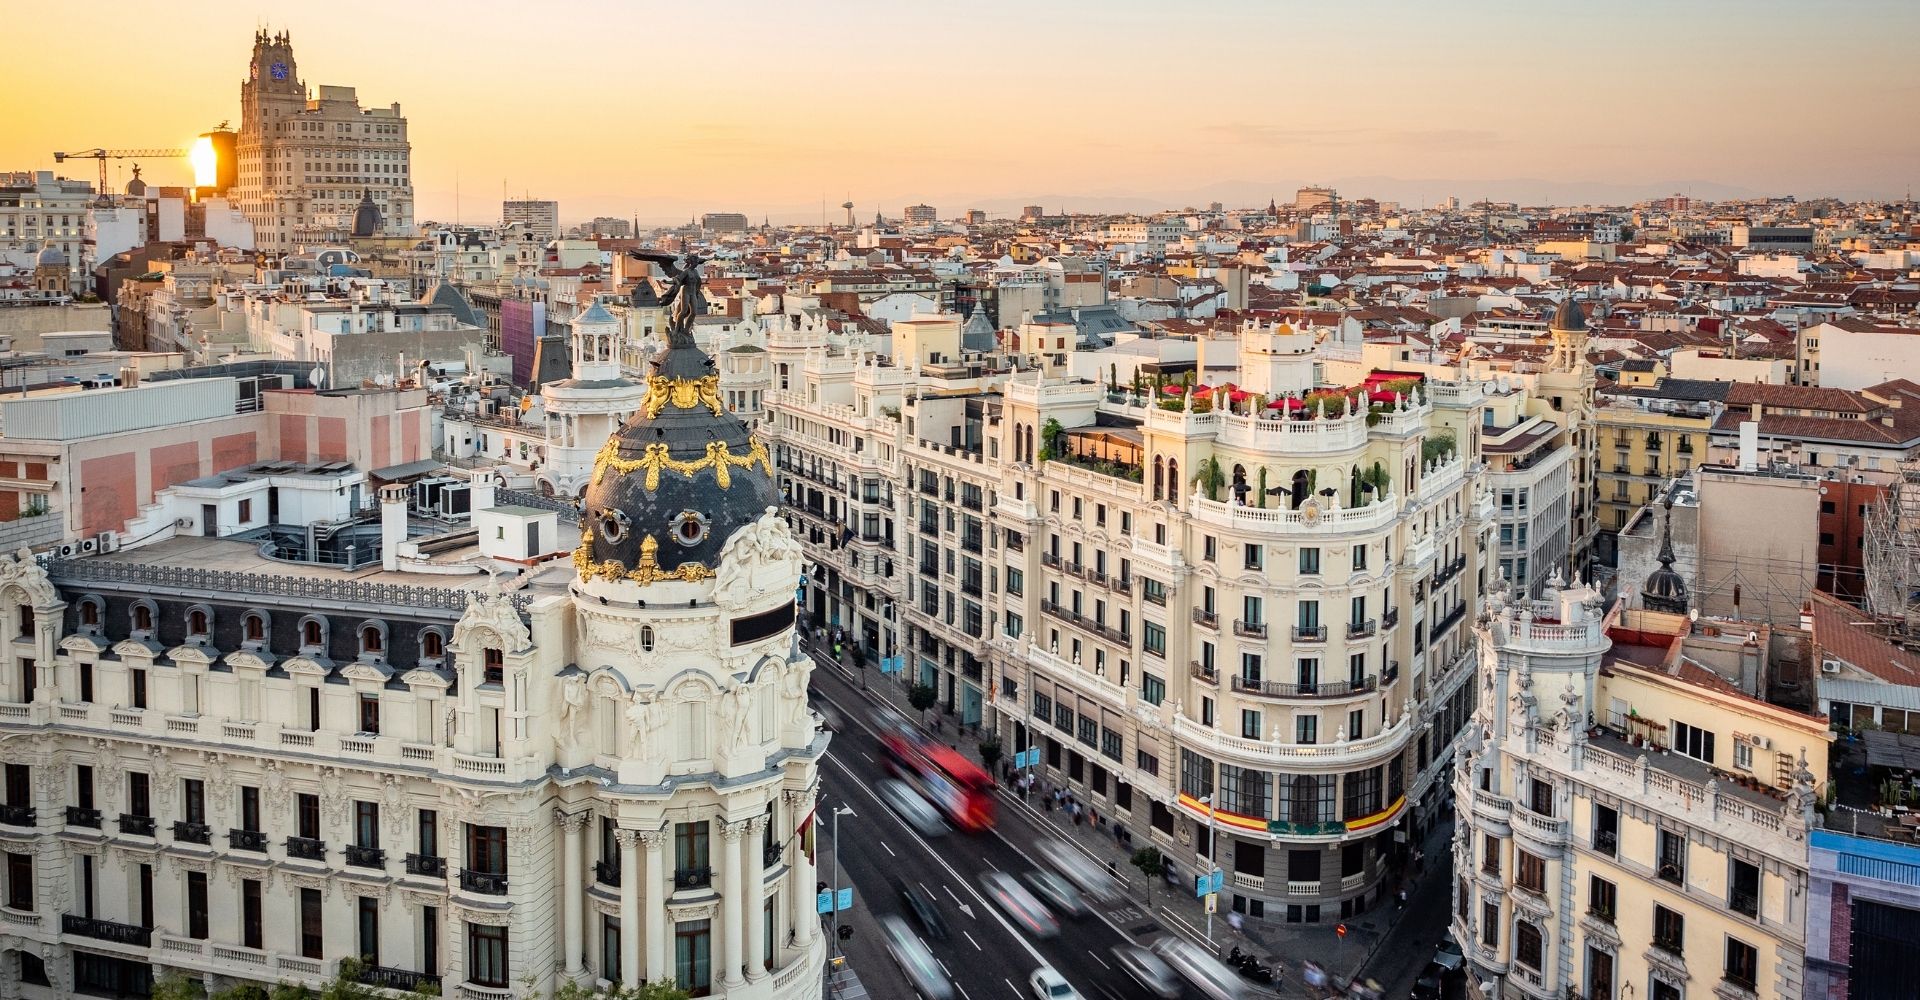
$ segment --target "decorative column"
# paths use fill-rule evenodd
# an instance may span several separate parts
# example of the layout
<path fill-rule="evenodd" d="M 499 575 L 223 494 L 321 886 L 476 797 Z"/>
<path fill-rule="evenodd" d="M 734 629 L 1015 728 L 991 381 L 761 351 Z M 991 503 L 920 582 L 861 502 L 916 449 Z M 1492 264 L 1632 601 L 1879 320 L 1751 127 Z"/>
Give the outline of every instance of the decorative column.
<path fill-rule="evenodd" d="M 620 892 L 620 954 L 621 982 L 630 987 L 638 986 L 642 980 L 640 937 L 641 927 L 639 893 L 641 874 L 638 845 L 641 834 L 636 831 L 622 828 L 613 831 L 620 854 L 621 875 Z M 649 883 L 649 899 L 655 890 Z"/>
<path fill-rule="evenodd" d="M 765 882 L 763 838 L 767 822 L 765 815 L 747 820 L 745 836 L 741 838 L 741 867 L 744 872 L 744 889 L 745 925 L 744 934 L 746 978 L 752 982 L 766 976 L 764 963 L 765 913 Z"/>
<path fill-rule="evenodd" d="M 805 850 L 798 825 L 792 835 L 788 898 L 791 912 L 790 923 L 796 946 L 803 949 L 809 946 L 820 924 L 816 908 L 816 866 Z M 814 798 L 811 793 L 802 792 L 792 794 L 788 814 L 804 822 L 812 811 Z"/>
<path fill-rule="evenodd" d="M 738 853 L 743 842 L 747 824 L 743 822 L 730 822 L 721 826 L 724 883 L 722 887 L 722 945 L 720 952 L 725 972 L 724 981 L 730 991 L 742 985 L 742 960 L 743 902 L 746 891 L 743 866 Z"/>
<path fill-rule="evenodd" d="M 645 846 L 646 861 L 645 874 L 645 901 L 646 967 L 648 979 L 669 980 L 676 978 L 669 958 L 668 947 L 672 930 L 668 923 L 666 887 L 671 879 L 663 849 L 667 836 L 666 828 L 638 832 L 639 839 Z M 638 874 L 639 866 L 636 860 L 634 869 Z"/>
<path fill-rule="evenodd" d="M 581 833 L 589 816 L 586 812 L 570 813 L 556 811 L 556 820 L 561 829 L 564 862 L 563 889 L 563 919 L 564 967 L 566 978 L 577 981 L 585 974 L 582 963 L 583 945 L 583 888 L 584 884 Z"/>

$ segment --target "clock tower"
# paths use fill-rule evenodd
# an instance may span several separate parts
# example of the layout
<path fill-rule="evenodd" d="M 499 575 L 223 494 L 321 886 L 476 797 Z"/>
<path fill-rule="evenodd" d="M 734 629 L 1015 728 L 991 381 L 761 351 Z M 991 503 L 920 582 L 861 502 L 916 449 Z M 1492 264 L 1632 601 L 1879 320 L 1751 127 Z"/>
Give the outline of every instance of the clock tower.
<path fill-rule="evenodd" d="M 299 78 L 289 35 L 285 32 L 270 35 L 264 31 L 257 31 L 245 81 L 242 86 L 242 135 L 249 129 L 271 133 L 271 125 L 275 120 L 297 112 L 304 107 L 306 96 L 305 87 Z"/>

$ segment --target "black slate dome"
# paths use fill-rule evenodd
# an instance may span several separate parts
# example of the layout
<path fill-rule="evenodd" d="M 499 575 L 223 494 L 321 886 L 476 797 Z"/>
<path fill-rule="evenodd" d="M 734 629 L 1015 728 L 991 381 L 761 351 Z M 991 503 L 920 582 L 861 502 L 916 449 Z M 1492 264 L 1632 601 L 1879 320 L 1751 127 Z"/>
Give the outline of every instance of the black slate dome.
<path fill-rule="evenodd" d="M 1549 329 L 1555 331 L 1584 331 L 1589 328 L 1585 312 L 1573 295 L 1569 294 L 1557 307 L 1549 323 Z"/>
<path fill-rule="evenodd" d="M 1673 613 L 1685 613 L 1689 605 L 1688 589 L 1684 580 L 1672 567 L 1676 559 L 1671 540 L 1671 500 L 1666 505 L 1661 547 L 1658 557 L 1659 566 L 1647 578 L 1642 593 L 1642 605 L 1649 610 Z"/>
<path fill-rule="evenodd" d="M 356 207 L 353 220 L 352 235 L 357 238 L 369 238 L 377 234 L 381 226 L 381 216 L 377 206 L 371 197 L 370 189 L 363 188 L 363 197 Z"/>
<path fill-rule="evenodd" d="M 736 530 L 757 520 L 778 501 L 770 461 L 764 444 L 754 439 L 742 421 L 724 409 L 712 363 L 703 351 L 682 342 L 656 354 L 642 407 L 609 439 L 596 458 L 585 496 L 582 543 L 575 562 L 582 578 L 625 579 L 644 584 L 667 579 L 695 581 L 715 575 L 724 543 Z"/>

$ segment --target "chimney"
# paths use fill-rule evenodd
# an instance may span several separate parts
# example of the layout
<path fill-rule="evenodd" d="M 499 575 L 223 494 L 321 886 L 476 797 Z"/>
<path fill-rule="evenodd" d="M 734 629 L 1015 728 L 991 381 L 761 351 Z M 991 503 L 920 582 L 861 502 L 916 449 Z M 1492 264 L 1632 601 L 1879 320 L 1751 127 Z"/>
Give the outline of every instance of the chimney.
<path fill-rule="evenodd" d="M 405 484 L 388 484 L 381 487 L 379 495 L 381 507 L 381 543 L 382 569 L 390 572 L 398 569 L 398 546 L 407 539 L 407 511 L 409 491 Z"/>
<path fill-rule="evenodd" d="M 1738 470 L 1750 472 L 1757 470 L 1759 427 L 1758 421 L 1750 420 L 1739 423 L 1739 449 Z"/>
<path fill-rule="evenodd" d="M 130 365 L 120 367 L 118 374 L 118 383 L 120 387 L 132 388 L 138 386 L 140 379 L 139 368 Z"/>
<path fill-rule="evenodd" d="M 495 492 L 495 483 L 491 468 L 470 471 L 470 510 L 475 511 L 490 509 L 496 506 Z"/>

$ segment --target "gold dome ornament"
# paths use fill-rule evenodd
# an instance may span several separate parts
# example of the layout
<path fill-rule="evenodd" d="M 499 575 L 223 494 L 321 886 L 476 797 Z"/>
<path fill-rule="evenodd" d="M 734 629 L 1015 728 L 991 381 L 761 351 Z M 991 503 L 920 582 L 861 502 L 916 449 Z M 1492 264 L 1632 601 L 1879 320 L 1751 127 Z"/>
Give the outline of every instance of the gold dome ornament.
<path fill-rule="evenodd" d="M 640 406 L 647 419 L 655 419 L 669 403 L 676 409 L 692 409 L 704 404 L 714 416 L 724 415 L 725 408 L 721 400 L 718 375 L 714 374 L 694 379 L 669 377 L 655 373 L 647 379 L 647 392 Z"/>
<path fill-rule="evenodd" d="M 714 570 L 698 562 L 684 562 L 674 569 L 664 569 L 658 562 L 659 543 L 651 533 L 641 540 L 639 563 L 630 569 L 616 560 L 605 560 L 595 564 L 591 558 L 592 531 L 590 527 L 584 531 L 582 545 L 575 551 L 574 558 L 577 573 L 581 579 L 626 580 L 643 586 L 663 581 L 698 582 L 715 576 Z"/>
<path fill-rule="evenodd" d="M 763 443 L 756 438 L 751 439 L 747 454 L 738 456 L 731 454 L 725 441 L 709 441 L 704 456 L 690 461 L 671 458 L 669 445 L 657 442 L 648 444 L 638 459 L 622 459 L 618 457 L 619 440 L 611 437 L 596 457 L 592 483 L 597 486 L 609 470 L 623 476 L 638 472 L 645 472 L 644 489 L 651 493 L 659 488 L 659 477 L 662 469 L 675 472 L 689 479 L 702 469 L 713 468 L 717 484 L 723 490 L 731 486 L 731 468 L 749 468 L 758 463 L 769 477 L 773 475 L 769 455 Z"/>

